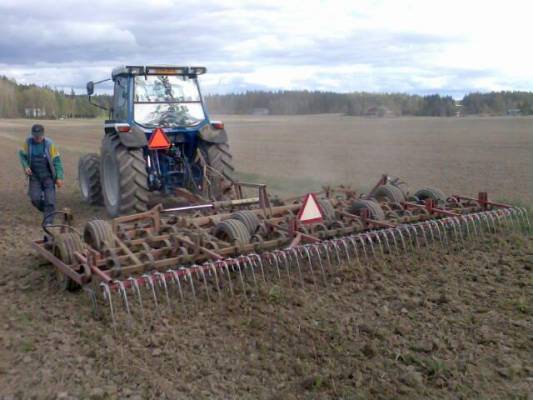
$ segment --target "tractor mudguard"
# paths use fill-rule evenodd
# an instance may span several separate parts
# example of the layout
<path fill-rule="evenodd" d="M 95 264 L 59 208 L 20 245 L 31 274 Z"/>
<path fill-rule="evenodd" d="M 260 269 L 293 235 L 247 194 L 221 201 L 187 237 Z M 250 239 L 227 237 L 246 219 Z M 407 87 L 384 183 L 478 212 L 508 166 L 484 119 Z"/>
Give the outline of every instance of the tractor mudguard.
<path fill-rule="evenodd" d="M 206 125 L 200 130 L 199 135 L 202 140 L 206 142 L 217 144 L 228 143 L 228 137 L 225 129 L 214 129 L 210 124 Z"/>
<path fill-rule="evenodd" d="M 121 142 L 125 147 L 130 148 L 138 148 L 142 147 L 147 146 L 148 142 L 147 141 L 146 135 L 143 129 L 139 127 L 134 125 L 129 132 L 119 132 L 118 134 Z"/>

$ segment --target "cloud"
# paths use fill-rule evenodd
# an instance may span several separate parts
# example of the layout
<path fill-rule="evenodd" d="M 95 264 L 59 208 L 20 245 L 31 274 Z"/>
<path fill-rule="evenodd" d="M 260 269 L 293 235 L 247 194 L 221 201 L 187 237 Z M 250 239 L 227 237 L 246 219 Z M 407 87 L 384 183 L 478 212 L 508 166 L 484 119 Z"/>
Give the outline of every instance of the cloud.
<path fill-rule="evenodd" d="M 69 0 L 0 0 L 0 72 L 24 83 L 46 84 L 53 87 L 82 90 L 87 80 L 109 77 L 112 67 L 122 64 L 204 64 L 210 73 L 202 78 L 206 92 L 241 91 L 255 89 L 299 89 L 347 91 L 356 90 L 421 93 L 435 92 L 460 94 L 471 90 L 514 89 L 533 90 L 533 55 L 529 55 L 526 30 L 533 7 L 527 1 L 509 0 L 504 4 L 470 1 L 449 0 L 444 7 L 422 0 L 381 0 L 354 2 L 348 0 L 268 1 L 161 0 L 141 1 L 95 0 L 88 2 Z"/>

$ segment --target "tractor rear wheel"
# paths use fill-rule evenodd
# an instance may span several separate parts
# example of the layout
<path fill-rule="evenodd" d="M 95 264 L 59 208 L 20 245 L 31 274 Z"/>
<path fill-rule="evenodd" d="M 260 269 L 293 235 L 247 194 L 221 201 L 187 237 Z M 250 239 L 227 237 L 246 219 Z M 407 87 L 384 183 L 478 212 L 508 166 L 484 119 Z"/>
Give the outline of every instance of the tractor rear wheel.
<path fill-rule="evenodd" d="M 118 135 L 106 135 L 102 141 L 100 174 L 102 183 L 102 193 L 105 206 L 108 213 L 112 218 L 120 215 L 146 211 L 149 199 L 148 176 L 146 168 L 146 164 L 142 148 L 127 148 L 120 141 Z"/>
<path fill-rule="evenodd" d="M 225 143 L 215 144 L 207 143 L 203 143 L 200 147 L 203 156 L 208 166 L 207 177 L 209 181 L 209 190 L 208 188 L 209 197 L 215 200 L 222 200 L 231 190 L 231 185 L 234 179 L 234 168 L 232 162 L 232 156 L 230 152 L 229 144 Z"/>
<path fill-rule="evenodd" d="M 100 158 L 98 154 L 94 153 L 83 155 L 79 160 L 78 167 L 78 174 L 79 186 L 82 199 L 85 202 L 92 205 L 98 205 L 102 204 L 102 197 L 100 179 Z"/>

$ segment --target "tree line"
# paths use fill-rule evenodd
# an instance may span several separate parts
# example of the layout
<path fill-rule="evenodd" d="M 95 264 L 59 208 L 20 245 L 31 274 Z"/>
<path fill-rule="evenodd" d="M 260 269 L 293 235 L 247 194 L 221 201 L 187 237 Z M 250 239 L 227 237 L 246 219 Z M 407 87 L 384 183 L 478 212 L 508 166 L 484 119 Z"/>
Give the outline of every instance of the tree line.
<path fill-rule="evenodd" d="M 55 90 L 48 87 L 42 87 L 35 85 L 29 85 L 17 84 L 16 82 L 5 77 L 0 77 L 0 118 L 15 118 L 22 117 L 59 119 L 60 118 L 93 118 L 104 115 L 101 110 L 91 105 L 88 101 L 87 96 L 75 94 L 73 90 L 69 93 L 59 90 Z M 109 104 L 110 100 L 110 96 L 97 96 L 95 100 Z"/>
<path fill-rule="evenodd" d="M 370 93 L 364 92 L 342 93 L 300 90 L 302 91 L 249 91 L 242 93 L 219 95 L 215 94 L 206 96 L 207 103 L 211 113 L 224 114 L 267 114 L 280 115 L 337 113 L 358 116 L 426 116 L 485 115 L 533 115 L 533 92 L 507 91 L 484 93 L 472 93 L 465 95 L 461 101 L 456 101 L 450 96 L 431 95 L 425 96 L 396 93 Z M 0 118 L 34 117 L 41 118 L 92 118 L 105 116 L 106 112 L 91 105 L 85 95 L 77 95 L 72 90 L 68 93 L 50 88 L 33 85 L 23 85 L 5 77 L 0 77 Z M 111 104 L 111 95 L 97 95 L 94 100 L 101 104 Z"/>

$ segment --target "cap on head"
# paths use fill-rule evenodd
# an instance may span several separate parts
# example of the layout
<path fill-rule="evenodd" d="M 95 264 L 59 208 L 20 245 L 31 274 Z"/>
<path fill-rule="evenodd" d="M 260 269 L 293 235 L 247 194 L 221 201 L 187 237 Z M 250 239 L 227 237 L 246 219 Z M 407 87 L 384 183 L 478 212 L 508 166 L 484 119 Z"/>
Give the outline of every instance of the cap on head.
<path fill-rule="evenodd" d="M 40 137 L 44 136 L 44 128 L 42 125 L 38 124 L 34 124 L 31 129 L 31 133 L 33 137 Z"/>

